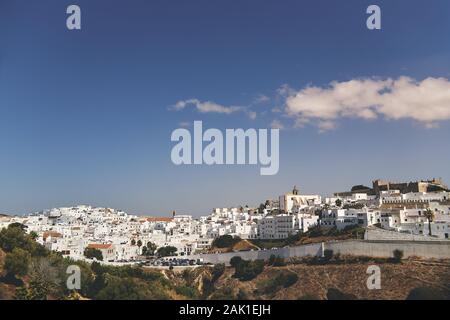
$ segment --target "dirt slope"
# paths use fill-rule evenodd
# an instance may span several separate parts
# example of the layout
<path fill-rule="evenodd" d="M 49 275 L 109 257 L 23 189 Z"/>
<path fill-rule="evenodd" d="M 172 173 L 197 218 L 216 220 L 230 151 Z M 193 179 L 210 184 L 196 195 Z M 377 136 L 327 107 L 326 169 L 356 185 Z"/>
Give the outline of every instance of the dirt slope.
<path fill-rule="evenodd" d="M 401 264 L 389 263 L 379 264 L 381 272 L 381 290 L 368 290 L 366 282 L 369 276 L 366 272 L 368 267 L 376 263 L 365 262 L 337 265 L 312 265 L 300 264 L 281 267 L 267 267 L 257 278 L 247 282 L 242 282 L 232 277 L 234 270 L 229 267 L 217 284 L 218 288 L 232 287 L 236 293 L 240 288 L 249 294 L 249 298 L 276 299 L 287 299 L 291 300 L 300 299 L 307 295 L 326 300 L 326 295 L 329 288 L 336 288 L 347 294 L 353 294 L 359 299 L 387 299 L 404 300 L 412 289 L 423 286 L 428 286 L 450 290 L 450 262 L 432 262 L 408 260 Z M 273 294 L 262 294 L 257 290 L 264 282 L 273 277 L 281 270 L 288 270 L 298 275 L 298 281 L 289 288 L 281 288 Z"/>

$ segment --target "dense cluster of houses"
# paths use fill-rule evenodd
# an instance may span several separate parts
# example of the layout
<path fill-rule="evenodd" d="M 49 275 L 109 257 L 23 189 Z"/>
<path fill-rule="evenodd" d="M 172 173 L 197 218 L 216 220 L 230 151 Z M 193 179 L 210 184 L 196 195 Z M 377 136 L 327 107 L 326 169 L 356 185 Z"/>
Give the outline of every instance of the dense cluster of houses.
<path fill-rule="evenodd" d="M 276 200 L 268 200 L 256 208 L 243 207 L 229 208 L 216 208 L 210 215 L 194 218 L 190 215 L 179 215 L 174 212 L 171 217 L 149 217 L 132 215 L 120 210 L 87 206 L 79 206 L 53 209 L 24 216 L 0 216 L 0 229 L 16 222 L 26 225 L 28 232 L 34 232 L 37 236 L 37 241 L 48 248 L 74 259 L 86 259 L 85 252 L 86 248 L 96 249 L 102 252 L 104 261 L 117 262 L 135 261 L 152 247 L 175 247 L 179 256 L 187 256 L 209 249 L 214 239 L 223 235 L 237 236 L 243 239 L 267 239 L 271 240 L 284 239 L 294 234 L 306 232 L 313 227 L 344 229 L 353 226 L 367 227 L 372 226 L 398 232 L 431 237 L 448 240 L 450 231 L 450 195 L 446 186 L 438 179 L 413 183 L 393 184 L 378 180 L 373 182 L 373 188 L 358 186 L 347 192 L 336 193 L 333 197 L 323 198 L 319 195 L 302 195 L 295 186 L 292 191 L 282 195 Z"/>

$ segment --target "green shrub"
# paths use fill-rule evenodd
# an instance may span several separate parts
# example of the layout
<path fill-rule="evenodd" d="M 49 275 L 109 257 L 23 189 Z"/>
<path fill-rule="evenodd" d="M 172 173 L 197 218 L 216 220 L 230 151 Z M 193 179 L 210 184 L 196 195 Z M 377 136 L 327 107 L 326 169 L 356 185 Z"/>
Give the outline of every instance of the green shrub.
<path fill-rule="evenodd" d="M 260 283 L 260 290 L 265 294 L 274 294 L 282 288 L 287 288 L 295 284 L 298 280 L 298 276 L 296 273 L 289 271 L 282 271 L 278 272 L 276 276 L 269 279 Z"/>
<path fill-rule="evenodd" d="M 450 298 L 449 296 L 445 294 L 442 290 L 436 288 L 430 287 L 418 287 L 411 290 L 406 299 L 407 300 L 446 300 Z"/>
<path fill-rule="evenodd" d="M 238 265 L 244 261 L 241 257 L 237 256 L 230 258 L 230 265 L 235 268 L 236 268 L 237 264 Z"/>
<path fill-rule="evenodd" d="M 331 260 L 332 259 L 334 254 L 333 250 L 329 249 L 325 249 L 324 251 L 324 255 L 323 259 L 327 262 Z"/>
<path fill-rule="evenodd" d="M 237 300 L 249 300 L 249 296 L 247 292 L 243 289 L 239 289 L 238 293 L 236 297 Z"/>
<path fill-rule="evenodd" d="M 213 241 L 212 246 L 218 248 L 230 248 L 234 246 L 237 243 L 241 241 L 241 238 L 237 237 L 234 237 L 230 235 L 224 235 L 217 238 Z"/>
<path fill-rule="evenodd" d="M 321 300 L 318 296 L 311 294 L 306 294 L 304 295 L 299 297 L 298 300 Z"/>
<path fill-rule="evenodd" d="M 236 298 L 233 288 L 229 287 L 223 287 L 218 289 L 211 295 L 210 299 L 213 300 L 235 300 Z"/>
<path fill-rule="evenodd" d="M 264 269 L 264 264 L 265 266 L 264 260 L 247 261 L 242 259 L 239 257 L 234 257 L 230 260 L 230 264 L 235 268 L 235 272 L 234 277 L 235 277 L 242 281 L 248 281 L 253 279 L 259 275 Z"/>
<path fill-rule="evenodd" d="M 348 294 L 343 292 L 338 289 L 334 288 L 330 288 L 327 292 L 327 299 L 330 300 L 356 300 L 356 296 L 351 294 Z"/>
<path fill-rule="evenodd" d="M 397 249 L 393 251 L 393 261 L 397 263 L 400 263 L 404 255 L 403 251 L 398 249 Z"/>
<path fill-rule="evenodd" d="M 269 259 L 268 261 L 268 265 L 271 266 L 278 266 L 276 267 L 285 266 L 286 264 L 285 259 L 279 256 L 274 256 L 276 255 L 272 254 Z"/>
<path fill-rule="evenodd" d="M 212 270 L 212 281 L 214 282 L 218 280 L 221 277 L 225 270 L 225 265 L 223 264 L 215 264 Z"/>
<path fill-rule="evenodd" d="M 176 293 L 182 295 L 191 299 L 196 299 L 199 297 L 199 293 L 198 290 L 192 287 L 186 286 L 180 286 L 175 288 Z"/>

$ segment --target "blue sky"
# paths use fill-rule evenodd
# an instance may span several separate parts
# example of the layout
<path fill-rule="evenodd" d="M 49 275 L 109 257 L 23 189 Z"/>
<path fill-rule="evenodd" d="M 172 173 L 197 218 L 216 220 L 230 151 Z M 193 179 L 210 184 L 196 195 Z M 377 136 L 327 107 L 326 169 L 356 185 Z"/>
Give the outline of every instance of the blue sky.
<path fill-rule="evenodd" d="M 194 215 L 205 214 L 216 206 L 254 205 L 285 192 L 296 183 L 302 192 L 327 194 L 348 189 L 355 184 L 370 184 L 371 179 L 382 178 L 397 180 L 440 177 L 450 183 L 448 139 L 450 128 L 447 118 L 438 112 L 431 123 L 419 119 L 429 111 L 425 107 L 414 116 L 391 117 L 398 105 L 390 105 L 374 119 L 347 116 L 338 111 L 331 120 L 305 114 L 301 102 L 293 104 L 294 115 L 286 111 L 286 98 L 277 93 L 284 84 L 290 87 L 291 97 L 309 87 L 330 89 L 330 83 L 362 79 L 396 79 L 407 76 L 418 85 L 426 78 L 441 79 L 435 91 L 420 91 L 419 97 L 428 96 L 418 108 L 431 104 L 427 98 L 445 90 L 450 76 L 450 3 L 446 0 L 347 1 L 301 0 L 266 1 L 254 0 L 229 1 L 217 0 L 173 1 L 118 0 L 42 0 L 38 1 L 0 0 L 0 212 L 23 213 L 59 206 L 82 204 L 116 207 L 138 214 L 167 215 L 173 210 Z M 280 172 L 275 176 L 260 176 L 258 166 L 174 166 L 170 160 L 171 132 L 185 122 L 190 123 L 201 119 L 205 127 L 226 128 L 269 128 L 274 120 L 283 124 L 280 140 Z M 240 106 L 256 114 L 255 120 L 240 112 L 230 114 L 200 113 L 190 107 L 177 112 L 169 110 L 175 103 L 190 99 L 213 102 L 225 107 Z M 82 31 L 70 31 L 65 28 L 66 7 L 77 3 L 82 9 Z M 369 31 L 366 27 L 366 7 L 376 3 L 382 8 L 382 31 Z M 321 131 L 318 123 L 333 123 L 328 130 Z M 307 124 L 300 128 L 294 126 L 297 119 L 307 120 Z M 415 113 L 413 102 L 407 112 Z"/>

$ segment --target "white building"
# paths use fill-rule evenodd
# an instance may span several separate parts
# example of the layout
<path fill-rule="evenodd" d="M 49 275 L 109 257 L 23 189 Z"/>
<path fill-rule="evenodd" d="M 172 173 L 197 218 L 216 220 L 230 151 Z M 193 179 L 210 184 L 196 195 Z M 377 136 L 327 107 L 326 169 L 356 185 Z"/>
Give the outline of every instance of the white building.
<path fill-rule="evenodd" d="M 299 195 L 298 188 L 294 187 L 293 191 L 280 196 L 279 199 L 280 211 L 284 213 L 291 213 L 294 207 L 302 208 L 308 206 L 321 205 L 321 195 Z"/>

